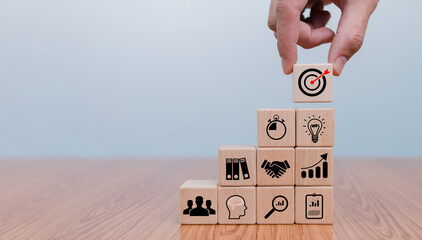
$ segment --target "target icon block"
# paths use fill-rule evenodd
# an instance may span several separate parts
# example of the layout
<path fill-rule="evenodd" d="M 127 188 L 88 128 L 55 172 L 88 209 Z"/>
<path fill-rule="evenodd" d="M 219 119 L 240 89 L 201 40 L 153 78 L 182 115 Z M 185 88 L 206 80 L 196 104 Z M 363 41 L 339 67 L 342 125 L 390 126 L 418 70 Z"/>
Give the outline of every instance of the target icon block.
<path fill-rule="evenodd" d="M 332 64 L 295 64 L 293 68 L 293 102 L 332 102 L 332 76 L 333 68 Z"/>

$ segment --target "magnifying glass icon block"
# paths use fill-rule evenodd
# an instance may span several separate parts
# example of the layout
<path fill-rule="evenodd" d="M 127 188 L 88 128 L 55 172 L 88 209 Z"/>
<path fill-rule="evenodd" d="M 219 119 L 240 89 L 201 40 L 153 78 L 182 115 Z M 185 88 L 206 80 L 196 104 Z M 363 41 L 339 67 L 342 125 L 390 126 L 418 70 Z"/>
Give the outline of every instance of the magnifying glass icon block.
<path fill-rule="evenodd" d="M 272 215 L 274 211 L 281 212 L 282 212 L 287 209 L 288 205 L 288 201 L 284 196 L 280 195 L 279 195 L 275 197 L 274 197 L 272 201 L 272 209 L 266 214 L 264 218 L 267 219 Z"/>

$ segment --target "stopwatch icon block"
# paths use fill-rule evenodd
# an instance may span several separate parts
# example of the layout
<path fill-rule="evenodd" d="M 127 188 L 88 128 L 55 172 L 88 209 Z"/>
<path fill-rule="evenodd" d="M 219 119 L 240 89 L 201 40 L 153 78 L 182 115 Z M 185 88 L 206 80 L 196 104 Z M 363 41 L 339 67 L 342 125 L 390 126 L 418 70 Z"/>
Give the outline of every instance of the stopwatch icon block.
<path fill-rule="evenodd" d="M 309 102 L 332 102 L 332 90 L 333 68 L 332 64 L 295 64 L 293 68 L 292 82 L 293 90 L 293 102 L 300 102 L 304 103 Z"/>
<path fill-rule="evenodd" d="M 258 147 L 295 147 L 295 109 L 259 109 L 257 115 L 257 137 Z"/>

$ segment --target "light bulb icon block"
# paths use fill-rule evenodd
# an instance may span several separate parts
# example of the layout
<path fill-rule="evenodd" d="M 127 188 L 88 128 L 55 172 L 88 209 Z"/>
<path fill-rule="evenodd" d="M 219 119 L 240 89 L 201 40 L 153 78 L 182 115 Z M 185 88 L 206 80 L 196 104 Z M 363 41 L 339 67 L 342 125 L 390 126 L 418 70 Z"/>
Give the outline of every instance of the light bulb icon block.
<path fill-rule="evenodd" d="M 334 117 L 334 109 L 330 108 L 323 108 L 307 109 L 296 109 L 296 146 L 301 147 L 330 147 L 334 146 Z"/>
<path fill-rule="evenodd" d="M 306 131 L 309 131 L 309 135 L 311 136 L 312 140 L 312 142 L 317 143 L 319 134 L 322 134 L 321 130 L 324 128 L 325 130 L 324 122 L 325 124 L 324 119 L 321 119 L 321 116 L 316 117 L 313 114 L 312 119 L 309 115 L 308 118 L 310 119 L 306 125 L 303 126 L 309 130 Z"/>

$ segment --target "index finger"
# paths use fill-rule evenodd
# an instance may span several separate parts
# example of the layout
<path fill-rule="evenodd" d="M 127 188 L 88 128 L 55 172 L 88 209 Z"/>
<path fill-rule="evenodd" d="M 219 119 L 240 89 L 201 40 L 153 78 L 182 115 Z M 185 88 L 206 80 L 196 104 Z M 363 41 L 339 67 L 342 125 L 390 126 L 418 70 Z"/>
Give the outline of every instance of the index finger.
<path fill-rule="evenodd" d="M 282 62 L 283 70 L 286 75 L 292 73 L 293 67 L 297 60 L 297 44 L 299 39 L 300 23 L 300 18 L 302 10 L 304 9 L 307 3 L 307 0 L 278 0 L 276 7 L 276 18 L 277 24 L 276 29 L 277 41 L 277 45 Z"/>

